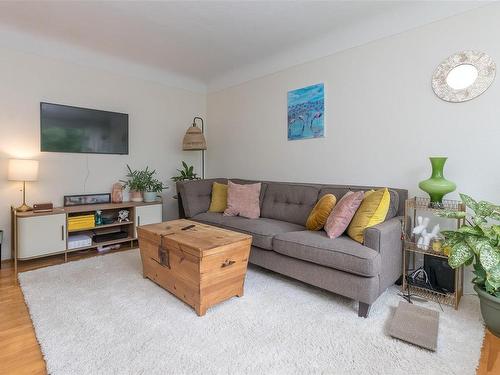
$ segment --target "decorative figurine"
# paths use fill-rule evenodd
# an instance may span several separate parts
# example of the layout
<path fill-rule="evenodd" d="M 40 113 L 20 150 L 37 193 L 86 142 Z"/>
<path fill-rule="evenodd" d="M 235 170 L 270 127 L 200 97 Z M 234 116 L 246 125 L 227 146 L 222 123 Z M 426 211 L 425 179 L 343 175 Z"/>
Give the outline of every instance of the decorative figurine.
<path fill-rule="evenodd" d="M 412 233 L 416 235 L 421 235 L 421 234 L 427 227 L 429 223 L 430 219 L 427 217 L 423 218 L 422 216 L 418 216 L 417 219 L 417 223 L 418 225 L 413 229 Z"/>
<path fill-rule="evenodd" d="M 440 230 L 440 228 L 439 224 L 436 224 L 433 228 L 433 230 L 429 233 L 425 228 L 423 231 L 418 241 L 417 245 L 420 249 L 427 250 L 429 247 L 430 241 L 435 238 L 436 238 Z"/>
<path fill-rule="evenodd" d="M 432 239 L 438 238 L 439 234 L 440 228 L 439 224 L 434 226 L 431 232 L 427 232 L 427 228 L 430 220 L 428 217 L 423 218 L 422 216 L 418 216 L 417 221 L 417 226 L 413 229 L 412 233 L 419 237 L 415 241 L 417 244 L 417 248 L 424 250 L 427 250 Z"/>
<path fill-rule="evenodd" d="M 128 222 L 129 220 L 128 215 L 129 217 L 129 211 L 127 210 L 120 210 L 118 214 L 118 222 Z"/>

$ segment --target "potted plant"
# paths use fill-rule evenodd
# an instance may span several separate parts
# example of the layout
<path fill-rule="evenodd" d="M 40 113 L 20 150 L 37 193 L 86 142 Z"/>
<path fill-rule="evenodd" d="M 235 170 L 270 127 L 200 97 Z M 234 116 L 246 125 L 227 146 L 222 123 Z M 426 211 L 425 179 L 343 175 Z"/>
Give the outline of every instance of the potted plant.
<path fill-rule="evenodd" d="M 180 174 L 176 176 L 171 177 L 171 178 L 174 182 L 188 180 L 198 180 L 199 178 L 195 172 L 194 174 L 194 167 L 192 166 L 188 166 L 186 162 L 182 161 L 182 163 L 183 169 L 177 169 L 177 170 Z"/>
<path fill-rule="evenodd" d="M 120 181 L 124 183 L 124 188 L 128 187 L 130 192 L 130 200 L 133 202 L 143 202 L 143 192 L 145 191 L 147 180 L 147 173 L 144 171 L 136 170 L 132 170 L 127 163 L 128 174 L 125 176 L 129 179 Z"/>
<path fill-rule="evenodd" d="M 168 186 L 163 185 L 163 183 L 159 180 L 154 177 L 156 170 L 149 171 L 147 167 L 145 171 L 146 177 L 144 196 L 144 202 L 154 202 L 156 199 L 159 192 L 160 194 L 163 190 L 168 189 Z"/>
<path fill-rule="evenodd" d="M 482 315 L 486 325 L 493 334 L 500 338 L 500 212 L 500 206 L 484 201 L 478 202 L 464 194 L 460 194 L 461 200 L 472 212 L 469 216 L 464 212 L 446 211 L 437 215 L 450 218 L 464 218 L 467 223 L 457 230 L 450 230 L 441 232 L 445 236 L 444 247 L 450 249 L 448 263 L 453 268 L 473 264 L 475 277 L 473 281 L 475 290 L 478 294 L 480 301 Z"/>

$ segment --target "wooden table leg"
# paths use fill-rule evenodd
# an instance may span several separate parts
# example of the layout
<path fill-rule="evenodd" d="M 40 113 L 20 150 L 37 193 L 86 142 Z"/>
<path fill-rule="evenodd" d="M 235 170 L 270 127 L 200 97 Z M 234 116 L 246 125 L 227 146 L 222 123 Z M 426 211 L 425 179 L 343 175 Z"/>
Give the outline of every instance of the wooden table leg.
<path fill-rule="evenodd" d="M 240 290 L 236 295 L 238 297 L 243 297 L 244 295 L 244 287 L 242 286 Z"/>
<path fill-rule="evenodd" d="M 195 307 L 195 310 L 198 316 L 204 316 L 206 313 L 207 309 L 206 305 L 201 304 L 197 304 Z"/>

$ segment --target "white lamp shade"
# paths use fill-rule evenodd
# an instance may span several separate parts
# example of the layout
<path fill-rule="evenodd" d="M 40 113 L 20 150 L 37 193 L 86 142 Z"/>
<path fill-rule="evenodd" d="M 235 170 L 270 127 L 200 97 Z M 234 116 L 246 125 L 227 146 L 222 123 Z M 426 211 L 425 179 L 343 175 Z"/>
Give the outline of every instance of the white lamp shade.
<path fill-rule="evenodd" d="M 8 170 L 8 180 L 17 181 L 36 181 L 38 177 L 38 173 L 39 163 L 37 160 L 9 159 Z"/>

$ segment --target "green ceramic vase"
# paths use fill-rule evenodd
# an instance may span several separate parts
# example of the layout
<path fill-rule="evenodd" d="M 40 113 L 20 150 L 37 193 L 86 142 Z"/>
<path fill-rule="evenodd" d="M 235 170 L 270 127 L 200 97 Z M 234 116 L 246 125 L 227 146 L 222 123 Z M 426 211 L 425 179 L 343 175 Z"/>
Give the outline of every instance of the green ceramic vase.
<path fill-rule="evenodd" d="M 431 206 L 439 208 L 443 206 L 442 202 L 444 195 L 454 191 L 457 188 L 455 183 L 445 179 L 443 173 L 444 166 L 447 159 L 447 157 L 429 157 L 432 168 L 432 174 L 430 178 L 419 183 L 419 187 L 424 191 L 429 194 L 431 202 Z"/>

